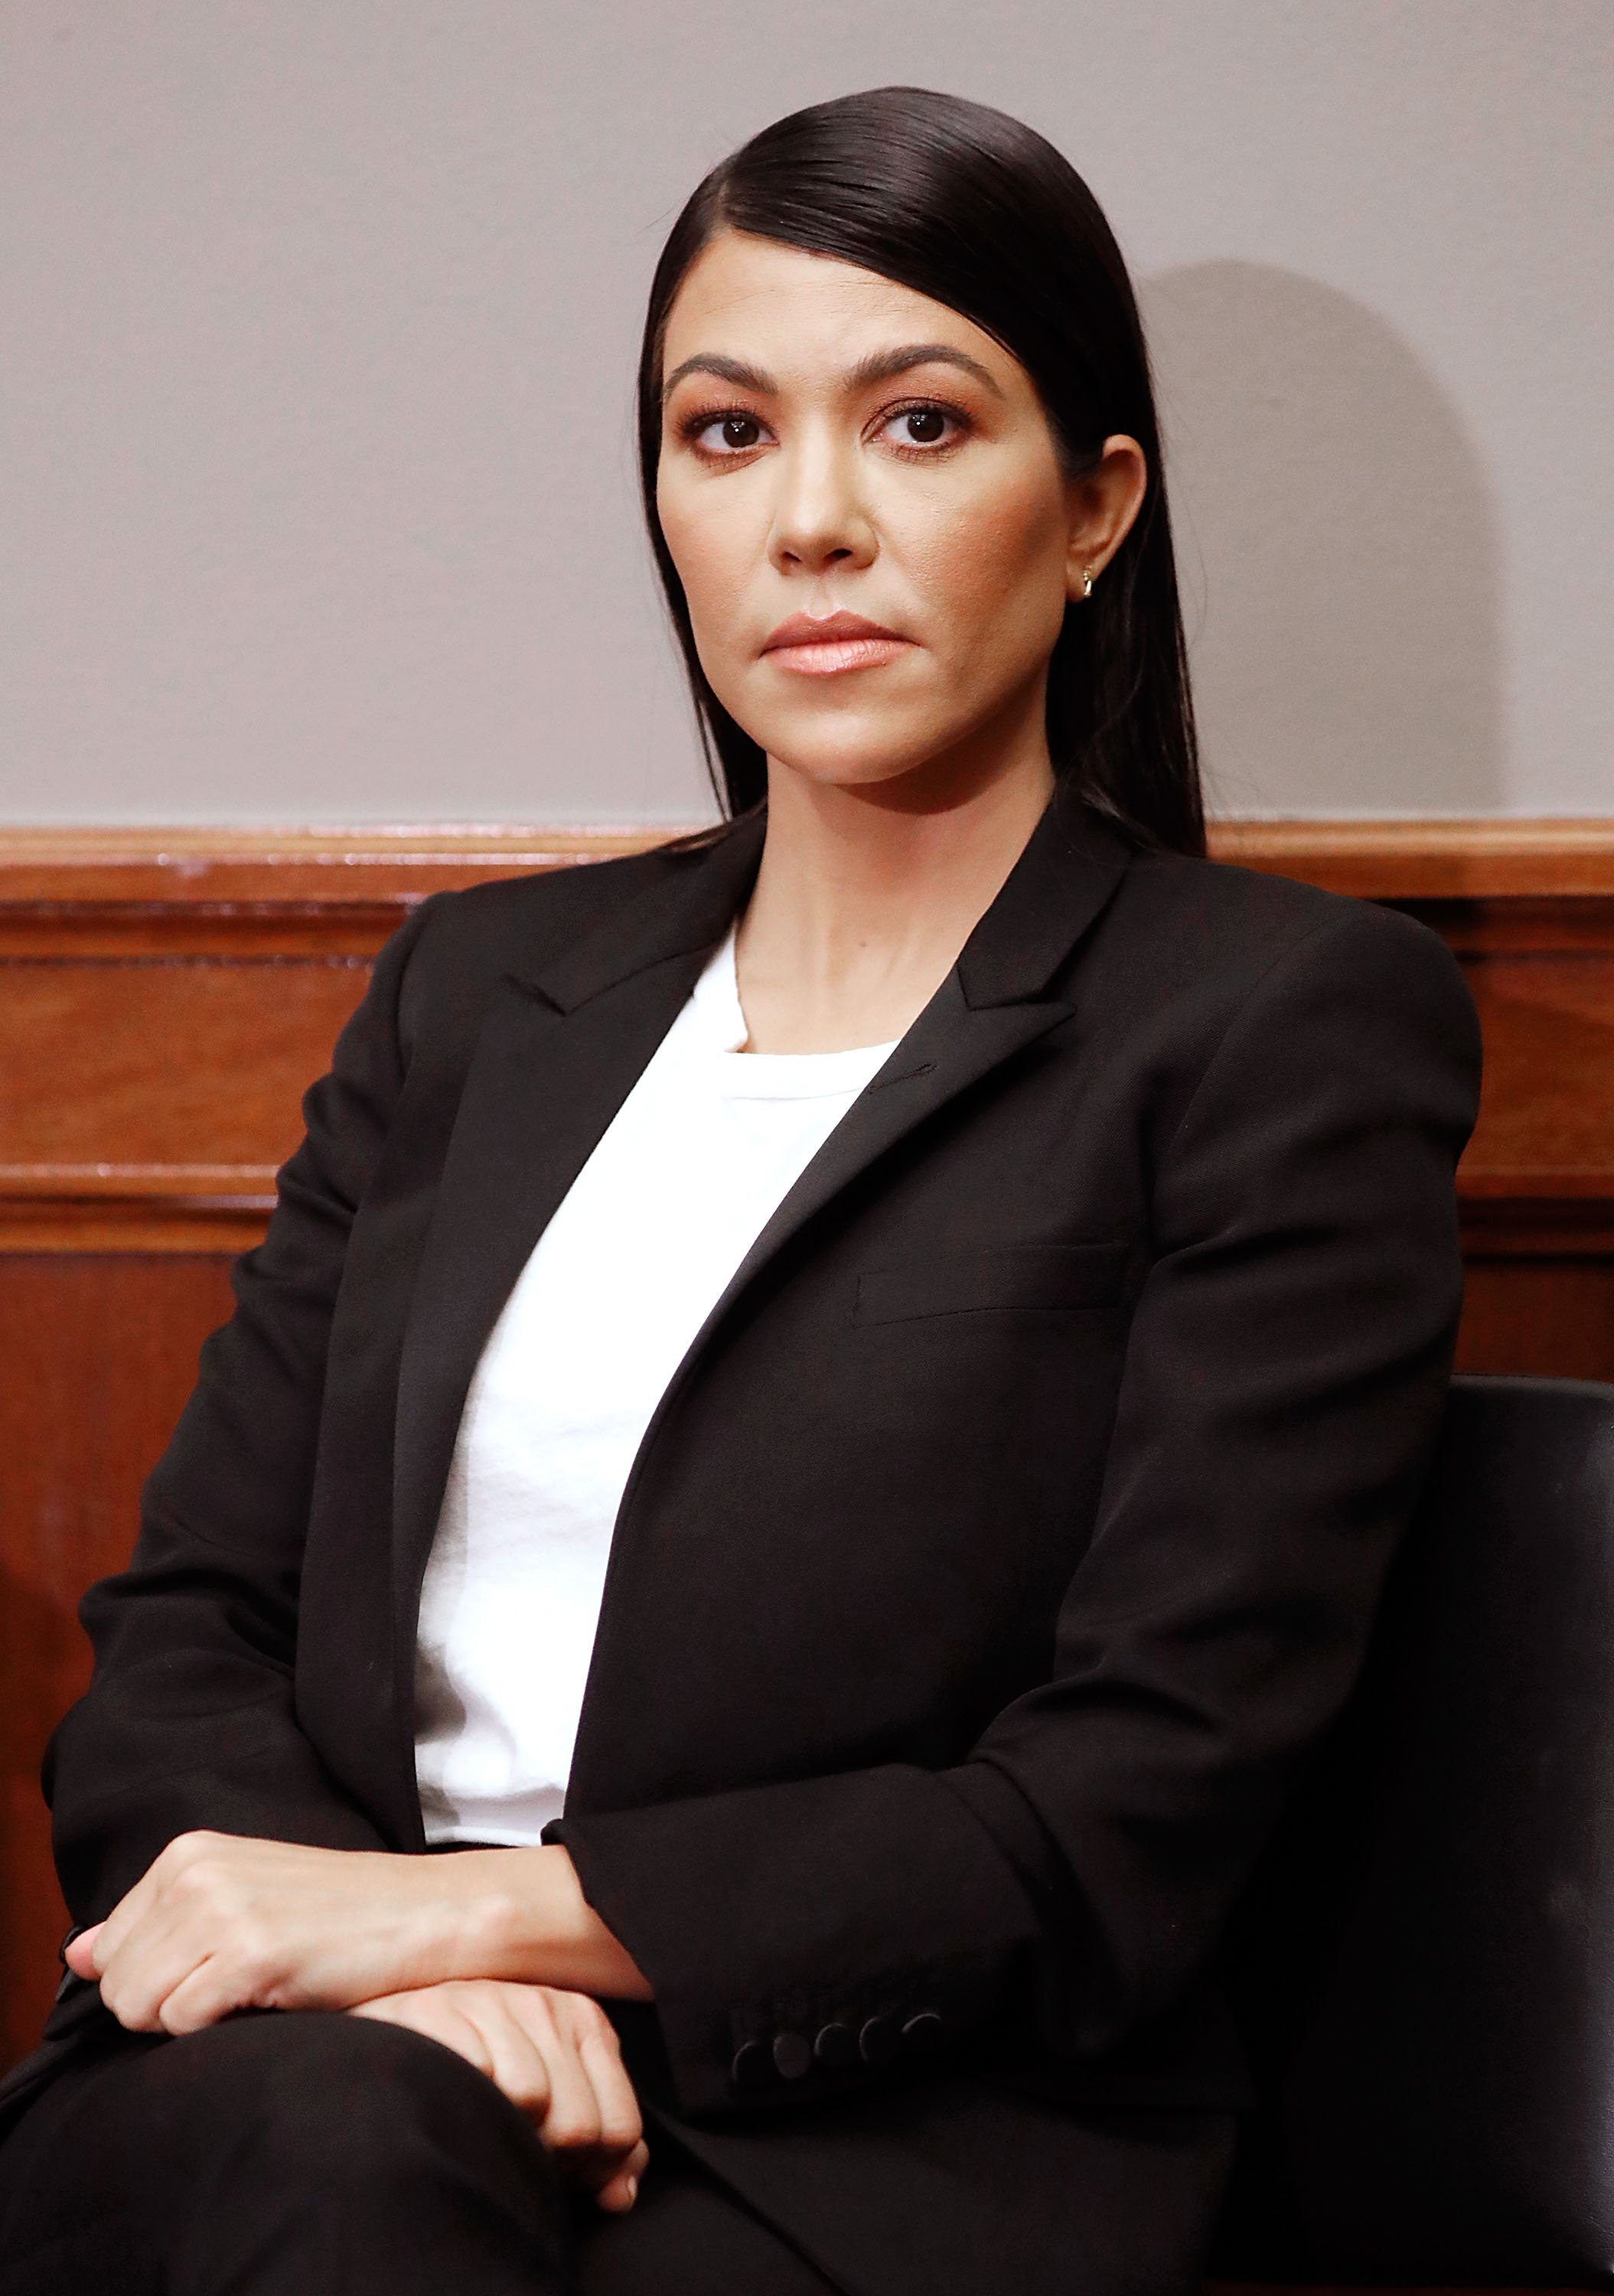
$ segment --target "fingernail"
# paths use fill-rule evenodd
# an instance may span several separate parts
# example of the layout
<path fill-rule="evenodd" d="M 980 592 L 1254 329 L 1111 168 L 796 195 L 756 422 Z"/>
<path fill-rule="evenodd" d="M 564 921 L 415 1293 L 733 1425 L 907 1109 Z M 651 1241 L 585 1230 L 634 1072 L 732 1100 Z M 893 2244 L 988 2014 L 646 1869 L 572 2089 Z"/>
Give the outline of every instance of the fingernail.
<path fill-rule="evenodd" d="M 636 2201 L 639 2187 L 637 2176 L 627 2178 L 626 2188 L 628 2202 L 631 2207 Z"/>

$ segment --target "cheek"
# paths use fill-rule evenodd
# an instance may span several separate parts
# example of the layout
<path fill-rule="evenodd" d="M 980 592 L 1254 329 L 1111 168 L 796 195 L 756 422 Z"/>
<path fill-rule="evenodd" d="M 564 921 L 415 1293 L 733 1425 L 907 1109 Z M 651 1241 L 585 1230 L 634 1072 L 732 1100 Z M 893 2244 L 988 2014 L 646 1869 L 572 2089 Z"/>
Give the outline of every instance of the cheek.
<path fill-rule="evenodd" d="M 998 654 L 1012 630 L 1027 647 L 1052 650 L 1065 611 L 1065 519 L 1063 500 L 1045 484 L 1028 483 L 980 488 L 957 499 L 940 495 L 906 520 L 903 551 L 912 580 L 950 650 L 968 657 L 987 646 Z"/>
<path fill-rule="evenodd" d="M 658 509 L 666 542 L 684 588 L 703 660 L 709 646 L 720 652 L 756 559 L 756 545 L 742 492 L 731 482 L 720 489 L 703 490 L 697 504 L 675 481 L 658 488 Z"/>

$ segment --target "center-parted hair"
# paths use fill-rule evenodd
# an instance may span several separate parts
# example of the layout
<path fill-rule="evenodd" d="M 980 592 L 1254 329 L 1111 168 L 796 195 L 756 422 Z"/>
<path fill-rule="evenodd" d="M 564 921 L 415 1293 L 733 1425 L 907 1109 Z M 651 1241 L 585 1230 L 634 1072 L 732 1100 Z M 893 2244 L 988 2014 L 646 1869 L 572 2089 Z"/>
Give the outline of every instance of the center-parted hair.
<path fill-rule="evenodd" d="M 730 815 L 749 809 L 766 796 L 766 753 L 719 702 L 699 661 L 686 600 L 661 529 L 656 504 L 665 328 L 680 284 L 707 243 L 730 228 L 857 265 L 956 310 L 1000 343 L 1025 369 L 1038 394 L 1067 473 L 1076 477 L 1097 464 L 1106 436 L 1122 432 L 1138 440 L 1148 462 L 1148 490 L 1133 527 L 1086 601 L 1069 604 L 1050 667 L 1046 724 L 1053 769 L 1138 845 L 1202 853 L 1204 826 L 1192 708 L 1150 365 L 1134 291 L 1116 240 L 1093 193 L 1068 161 L 1043 136 L 996 109 L 915 87 L 889 87 L 856 94 L 798 111 L 763 130 L 706 176 L 676 219 L 653 276 L 638 385 L 642 487 L 652 548 L 685 663 L 713 783 Z"/>

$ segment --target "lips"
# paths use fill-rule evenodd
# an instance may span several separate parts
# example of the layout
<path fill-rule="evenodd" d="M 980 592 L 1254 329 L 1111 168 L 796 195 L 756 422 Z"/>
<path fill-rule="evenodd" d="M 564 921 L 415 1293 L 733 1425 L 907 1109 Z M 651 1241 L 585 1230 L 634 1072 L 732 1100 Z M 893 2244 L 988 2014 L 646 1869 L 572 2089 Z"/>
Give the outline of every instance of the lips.
<path fill-rule="evenodd" d="M 822 619 L 797 613 L 780 625 L 766 640 L 761 652 L 779 668 L 801 674 L 823 676 L 876 666 L 892 660 L 913 643 L 899 634 L 865 618 L 846 611 L 839 611 Z"/>

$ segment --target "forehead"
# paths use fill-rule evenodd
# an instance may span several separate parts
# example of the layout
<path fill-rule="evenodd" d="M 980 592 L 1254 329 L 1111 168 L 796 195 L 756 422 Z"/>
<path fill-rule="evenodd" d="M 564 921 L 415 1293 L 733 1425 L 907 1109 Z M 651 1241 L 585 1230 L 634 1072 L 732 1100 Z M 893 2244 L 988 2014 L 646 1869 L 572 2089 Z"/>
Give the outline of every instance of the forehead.
<path fill-rule="evenodd" d="M 732 230 L 715 237 L 688 271 L 669 312 L 663 354 L 664 373 L 698 354 L 717 354 L 747 361 L 784 379 L 803 381 L 838 373 L 871 352 L 911 341 L 946 342 L 978 358 L 1007 390 L 1020 372 L 1015 360 L 994 339 L 949 306 L 854 264 Z"/>

